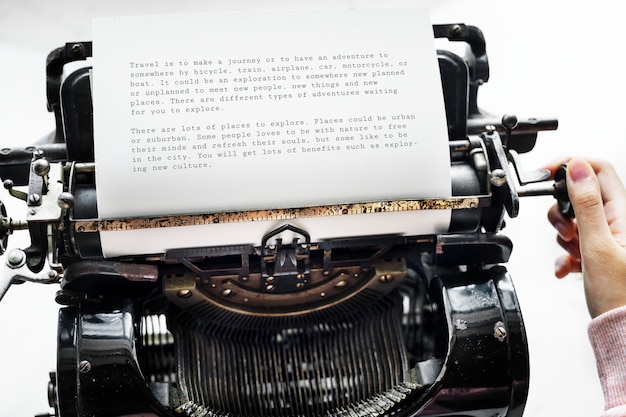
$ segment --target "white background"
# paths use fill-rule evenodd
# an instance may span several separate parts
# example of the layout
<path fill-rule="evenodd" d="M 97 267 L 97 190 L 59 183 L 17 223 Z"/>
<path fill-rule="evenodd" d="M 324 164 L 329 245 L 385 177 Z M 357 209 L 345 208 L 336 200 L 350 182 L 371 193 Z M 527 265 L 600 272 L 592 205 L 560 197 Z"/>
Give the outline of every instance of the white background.
<path fill-rule="evenodd" d="M 621 3 L 607 0 L 583 1 L 435 0 L 404 2 L 400 4 L 430 6 L 433 23 L 463 22 L 480 27 L 486 36 L 492 78 L 480 91 L 479 104 L 495 114 L 514 113 L 521 117 L 556 116 L 561 123 L 558 131 L 541 134 L 535 151 L 523 156 L 526 168 L 535 168 L 559 156 L 573 154 L 607 158 L 615 163 L 624 179 L 626 172 L 623 164 L 622 99 L 625 93 L 622 64 L 624 60 L 622 9 Z M 525 416 L 595 416 L 602 411 L 603 401 L 586 332 L 589 320 L 582 293 L 582 280 L 575 275 L 560 281 L 553 278 L 553 261 L 560 252 L 545 214 L 551 204 L 550 197 L 522 199 L 520 217 L 508 221 L 504 233 L 514 241 L 513 257 L 507 266 L 515 282 L 527 328 L 531 359 L 531 385 Z M 0 146 L 31 143 L 54 129 L 53 117 L 45 111 L 45 58 L 49 51 L 67 42 L 91 40 L 90 18 L 94 16 L 206 11 L 213 7 L 243 9 L 249 6 L 276 5 L 279 1 L 147 1 L 111 0 L 104 2 L 93 0 L 70 1 L 0 0 Z M 57 287 L 26 284 L 12 287 L 0 306 L 0 417 L 22 417 L 47 411 L 46 389 L 47 373 L 55 367 L 56 306 L 52 300 Z M 9 206 L 11 217 L 24 218 L 23 206 Z M 353 1 L 328 1 L 311 2 L 316 5 L 357 4 Z M 24 246 L 23 233 L 12 237 L 12 245 Z M 6 192 L 1 189 L 0 200 L 9 202 Z M 391 2 L 379 0 L 368 4 L 387 5 Z M 306 1 L 292 2 L 288 5 L 306 6 Z"/>

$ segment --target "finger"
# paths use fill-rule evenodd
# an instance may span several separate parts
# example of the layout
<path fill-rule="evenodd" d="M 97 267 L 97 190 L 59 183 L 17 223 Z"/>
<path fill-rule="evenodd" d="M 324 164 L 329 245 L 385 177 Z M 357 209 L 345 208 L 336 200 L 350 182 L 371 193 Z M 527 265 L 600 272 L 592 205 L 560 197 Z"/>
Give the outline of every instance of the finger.
<path fill-rule="evenodd" d="M 615 198 L 620 198 L 626 200 L 626 190 L 624 184 L 620 179 L 613 165 L 607 161 L 599 159 L 584 158 L 593 169 L 602 185 L 602 189 L 606 193 L 606 197 Z M 565 157 L 559 157 L 541 167 L 550 171 L 553 175 L 562 165 L 567 164 L 573 159 L 579 159 L 581 158 Z"/>
<path fill-rule="evenodd" d="M 623 214 L 626 213 L 626 190 L 622 182 L 613 165 L 605 161 L 599 160 L 591 160 L 590 163 L 596 173 L 601 189 L 605 212 L 609 226 L 614 239 L 621 246 L 626 248 L 626 216 Z"/>
<path fill-rule="evenodd" d="M 609 227 L 603 204 L 602 193 L 598 179 L 591 165 L 584 160 L 574 158 L 568 162 L 567 177 L 568 192 L 575 213 L 578 227 L 579 238 L 583 245 L 582 250 L 584 254 L 586 252 L 585 248 L 592 253 L 605 249 L 607 244 L 614 242 Z"/>
<path fill-rule="evenodd" d="M 623 214 L 626 210 L 626 189 L 623 183 L 613 165 L 607 161 L 599 159 L 590 159 L 584 158 L 593 169 L 600 185 L 601 193 L 604 204 L 608 206 L 608 210 L 614 210 L 619 218 L 624 217 Z M 581 159 L 579 158 L 559 158 L 546 165 L 544 168 L 549 170 L 554 174 L 563 164 L 567 164 L 573 159 Z"/>
<path fill-rule="evenodd" d="M 569 274 L 573 272 L 581 272 L 581 264 L 580 260 L 573 259 L 567 255 L 564 255 L 556 259 L 555 264 L 555 276 L 558 278 L 563 278 Z"/>
<path fill-rule="evenodd" d="M 581 258 L 580 245 L 578 237 L 569 241 L 565 241 L 559 236 L 557 236 L 557 241 L 560 246 L 568 252 L 569 256 L 575 259 L 580 260 Z"/>
<path fill-rule="evenodd" d="M 605 204 L 613 203 L 618 204 L 622 207 L 626 207 L 626 190 L 623 183 L 615 170 L 614 166 L 605 161 L 599 160 L 587 160 L 593 169 L 600 185 L 603 200 Z"/>
<path fill-rule="evenodd" d="M 557 204 L 555 204 L 549 209 L 548 214 L 548 219 L 559 235 L 562 238 L 566 241 L 569 241 L 573 239 L 577 236 L 578 230 L 576 222 L 572 219 L 564 217 L 561 212 Z"/>

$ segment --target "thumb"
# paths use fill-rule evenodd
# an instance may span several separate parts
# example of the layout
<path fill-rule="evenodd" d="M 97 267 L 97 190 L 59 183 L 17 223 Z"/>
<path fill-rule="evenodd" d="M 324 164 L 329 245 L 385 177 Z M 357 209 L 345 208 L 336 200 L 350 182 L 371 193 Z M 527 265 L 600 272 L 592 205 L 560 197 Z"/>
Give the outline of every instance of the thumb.
<path fill-rule="evenodd" d="M 570 200 L 575 213 L 576 219 L 578 226 L 582 255 L 589 251 L 594 252 L 606 245 L 606 243 L 612 241 L 612 237 L 605 212 L 600 184 L 596 175 L 591 165 L 584 160 L 580 159 L 573 159 L 569 161 L 567 171 L 567 183 Z"/>

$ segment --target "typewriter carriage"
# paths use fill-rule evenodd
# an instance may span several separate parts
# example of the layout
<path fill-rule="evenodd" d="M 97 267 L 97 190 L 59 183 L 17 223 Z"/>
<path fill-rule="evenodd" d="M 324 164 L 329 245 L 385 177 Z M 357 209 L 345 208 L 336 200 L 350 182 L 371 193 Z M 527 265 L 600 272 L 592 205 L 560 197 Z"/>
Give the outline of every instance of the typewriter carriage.
<path fill-rule="evenodd" d="M 502 234 L 505 212 L 515 218 L 521 194 L 559 194 L 552 186 L 526 191 L 524 185 L 547 181 L 546 173 L 524 173 L 516 155 L 533 149 L 538 131 L 556 129 L 556 120 L 496 118 L 478 109 L 478 88 L 490 78 L 483 34 L 475 27 L 457 24 L 434 26 L 434 36 L 469 43 L 469 56 L 462 58 L 448 51 L 438 51 L 449 134 L 453 196 L 478 197 L 476 208 L 453 210 L 450 231 L 436 236 L 386 236 L 311 243 L 305 231 L 285 226 L 303 239 L 289 243 L 268 244 L 271 232 L 260 247 L 182 248 L 162 254 L 138 254 L 117 259 L 103 259 L 98 233 L 83 233 L 75 227 L 75 222 L 98 218 L 95 190 L 91 93 L 87 66 L 65 75 L 65 65 L 91 56 L 91 42 L 70 43 L 52 52 L 47 60 L 47 92 L 49 109 L 55 114 L 57 130 L 40 143 L 0 153 L 0 173 L 10 194 L 25 201 L 28 208 L 26 221 L 12 221 L 0 203 L 1 250 L 7 247 L 9 233 L 28 228 L 32 246 L 8 253 L 5 269 L 12 281 L 61 282 L 56 301 L 60 303 L 57 370 L 51 381 L 51 404 L 58 416 L 177 415 L 290 415 L 521 416 L 528 390 L 528 356 L 523 322 L 512 283 L 505 267 L 513 244 Z M 26 194 L 13 187 L 28 186 Z"/>

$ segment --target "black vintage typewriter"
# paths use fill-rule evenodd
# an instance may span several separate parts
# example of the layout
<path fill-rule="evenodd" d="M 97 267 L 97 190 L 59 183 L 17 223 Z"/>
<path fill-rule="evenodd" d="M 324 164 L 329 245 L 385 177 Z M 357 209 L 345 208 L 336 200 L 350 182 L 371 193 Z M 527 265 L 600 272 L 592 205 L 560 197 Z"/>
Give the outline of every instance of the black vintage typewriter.
<path fill-rule="evenodd" d="M 477 103 L 478 88 L 490 78 L 484 37 L 478 28 L 461 24 L 434 25 L 434 37 L 468 44 L 466 57 L 444 50 L 438 52 L 448 125 L 453 197 L 472 202 L 467 207 L 454 209 L 448 232 L 435 235 L 352 237 L 317 242 L 287 220 L 281 228 L 267 232 L 259 247 L 250 245 L 176 249 L 158 254 L 136 254 L 109 260 L 102 255 L 98 231 L 83 230 L 97 218 L 92 106 L 88 66 L 64 76 L 65 65 L 91 56 L 90 42 L 69 43 L 53 51 L 47 59 L 47 100 L 56 120 L 56 131 L 40 143 L 0 151 L 0 174 L 9 193 L 25 203 L 25 220 L 11 219 L 0 202 L 0 252 L 7 252 L 0 282 L 0 299 L 13 282 L 59 283 L 58 362 L 49 385 L 49 397 L 54 416 L 258 416 L 522 416 L 528 392 L 529 362 L 524 326 L 514 287 L 505 266 L 513 246 L 501 232 L 505 216 L 516 217 L 521 195 L 555 195 L 565 212 L 569 207 L 562 177 L 552 182 L 548 172 L 523 171 L 518 156 L 533 149 L 539 131 L 557 129 L 556 119 L 494 117 L 479 110 Z M 31 244 L 25 249 L 9 249 L 8 236 L 19 230 L 29 231 Z M 298 237 L 291 242 L 273 239 L 286 229 Z"/>

